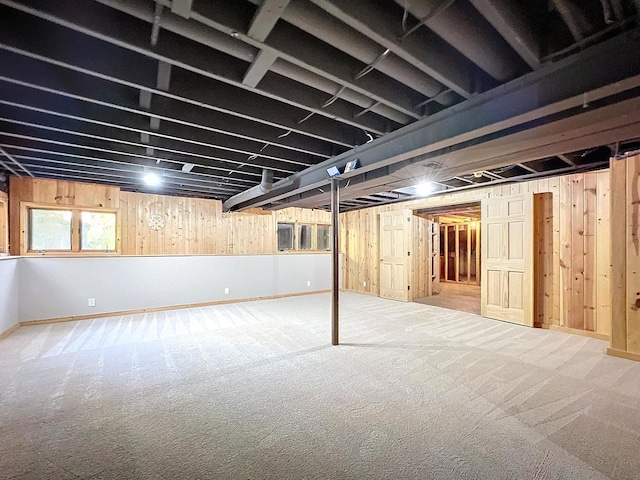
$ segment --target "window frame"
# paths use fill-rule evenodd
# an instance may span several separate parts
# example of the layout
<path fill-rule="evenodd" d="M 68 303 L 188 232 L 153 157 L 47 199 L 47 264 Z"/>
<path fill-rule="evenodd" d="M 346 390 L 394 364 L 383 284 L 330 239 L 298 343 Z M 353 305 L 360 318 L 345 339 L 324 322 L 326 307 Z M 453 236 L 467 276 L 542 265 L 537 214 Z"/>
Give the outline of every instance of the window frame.
<path fill-rule="evenodd" d="M 317 244 L 318 226 L 328 227 L 331 232 L 331 224 L 323 222 L 295 221 L 276 221 L 276 249 L 277 253 L 323 253 L 331 251 L 331 243 L 329 243 L 329 248 L 325 249 L 319 250 Z M 293 225 L 293 249 L 288 249 L 280 250 L 278 243 L 278 226 L 281 224 Z M 311 249 L 301 249 L 299 243 L 299 226 L 311 226 Z"/>
<path fill-rule="evenodd" d="M 20 205 L 21 212 L 20 217 L 20 255 L 27 255 L 84 256 L 100 256 L 119 255 L 121 252 L 120 229 L 120 213 L 119 209 L 80 206 L 55 204 L 55 205 L 30 202 L 21 202 Z M 67 250 L 34 250 L 30 249 L 31 222 L 30 217 L 31 210 L 56 210 L 71 211 L 72 215 L 71 222 L 71 249 Z M 82 212 L 93 212 L 109 214 L 115 214 L 116 218 L 115 227 L 115 250 L 85 250 L 81 249 L 81 232 L 82 228 L 81 219 Z"/>

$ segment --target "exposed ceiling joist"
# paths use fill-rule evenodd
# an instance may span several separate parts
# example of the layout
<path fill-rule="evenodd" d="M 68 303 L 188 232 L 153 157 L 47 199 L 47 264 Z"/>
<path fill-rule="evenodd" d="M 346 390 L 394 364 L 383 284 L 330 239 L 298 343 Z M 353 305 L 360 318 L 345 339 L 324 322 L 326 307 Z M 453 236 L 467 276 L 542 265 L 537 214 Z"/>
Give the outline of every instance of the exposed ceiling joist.
<path fill-rule="evenodd" d="M 302 35 L 299 29 L 285 23 L 278 24 L 273 30 L 265 43 L 259 42 L 243 34 L 228 21 L 224 22 L 227 12 L 223 4 L 211 2 L 197 5 L 198 9 L 193 12 L 192 18 L 212 28 L 236 37 L 260 50 L 273 49 L 278 57 L 366 96 L 414 118 L 420 118 L 412 106 L 420 102 L 417 97 L 387 76 L 367 76 L 355 83 L 354 78 L 359 69 L 351 56 L 342 53 L 330 45 L 316 40 L 310 35 Z"/>
<path fill-rule="evenodd" d="M 171 12 L 175 14 L 179 15 L 185 18 L 189 18 L 192 8 L 193 0 L 172 0 L 171 5 Z"/>
<path fill-rule="evenodd" d="M 360 117 L 356 123 L 351 115 L 340 115 L 337 109 L 350 107 L 336 102 L 328 108 L 323 108 L 313 89 L 305 89 L 303 84 L 297 85 L 296 102 L 280 95 L 284 92 L 252 89 L 243 84 L 241 78 L 234 79 L 232 73 L 236 68 L 231 59 L 214 51 L 207 52 L 193 48 L 193 44 L 186 43 L 179 37 L 172 38 L 170 42 L 161 37 L 156 48 L 150 49 L 145 38 L 132 30 L 123 30 L 112 25 L 100 22 L 99 11 L 93 16 L 86 15 L 81 20 L 73 15 L 69 8 L 48 4 L 46 13 L 10 0 L 0 0 L 0 4 L 8 5 L 35 16 L 117 47 L 123 48 L 148 59 L 159 60 L 181 68 L 174 71 L 173 76 L 181 79 L 172 83 L 180 85 L 170 91 L 178 96 L 184 92 L 197 92 L 200 98 L 197 103 L 219 108 L 219 102 L 226 103 L 225 112 L 272 123 L 272 118 L 283 117 L 282 127 L 317 136 L 350 147 L 367 140 L 360 128 L 382 131 L 383 125 L 371 125 L 366 122 L 377 119 Z M 121 68 L 118 78 L 113 75 L 112 69 L 117 68 L 109 59 L 123 57 L 124 53 L 107 49 L 106 45 L 94 44 L 103 51 L 90 56 L 75 57 L 72 52 L 55 48 L 55 45 L 39 44 L 40 60 L 45 61 L 58 57 L 68 68 L 81 61 L 109 72 L 105 77 L 112 81 L 122 81 L 121 77 L 132 76 L 137 73 L 137 69 Z M 23 55 L 34 49 L 29 38 L 7 34 L 2 40 L 21 45 L 17 47 Z M 309 112 L 316 114 L 310 122 L 301 122 Z M 202 88 L 203 76 L 209 78 L 210 88 Z M 142 59 L 136 55 L 126 65 L 140 63 Z M 341 127 L 333 120 L 344 120 L 345 126 Z M 271 82 L 272 88 L 278 88 L 279 82 Z M 183 54 L 186 49 L 190 52 L 186 59 Z M 104 6 L 91 3 L 92 8 Z M 189 85 L 189 79 L 193 79 L 194 85 Z M 147 84 L 150 89 L 156 85 Z"/>
<path fill-rule="evenodd" d="M 257 41 L 264 42 L 287 6 L 291 0 L 264 0 L 257 10 L 255 15 L 248 30 L 247 35 Z"/>
<path fill-rule="evenodd" d="M 269 70 L 277 58 L 277 55 L 271 51 L 264 50 L 260 52 L 245 74 L 242 81 L 246 85 L 255 88 Z"/>

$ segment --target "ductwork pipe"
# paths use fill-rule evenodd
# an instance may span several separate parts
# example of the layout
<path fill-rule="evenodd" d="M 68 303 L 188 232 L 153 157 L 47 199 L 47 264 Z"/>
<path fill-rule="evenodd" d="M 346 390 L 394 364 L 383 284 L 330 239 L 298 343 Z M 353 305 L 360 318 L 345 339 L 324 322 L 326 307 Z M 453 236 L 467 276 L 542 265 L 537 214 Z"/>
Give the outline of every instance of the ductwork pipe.
<path fill-rule="evenodd" d="M 266 168 L 262 170 L 262 178 L 261 182 L 259 186 L 259 190 L 263 193 L 267 192 L 272 189 L 274 175 L 273 171 Z"/>
<path fill-rule="evenodd" d="M 283 13 L 282 19 L 287 22 L 325 42 L 336 46 L 350 55 L 367 65 L 372 64 L 380 55 L 383 49 L 374 41 L 349 28 L 343 23 L 321 9 L 309 3 L 300 3 L 292 2 Z M 442 84 L 394 55 L 389 55 L 376 65 L 375 69 L 431 98 L 446 89 Z"/>
<path fill-rule="evenodd" d="M 517 76 L 522 68 L 522 60 L 509 46 L 506 42 L 491 26 L 488 22 L 480 21 L 473 8 L 460 2 L 455 2 L 446 9 L 426 20 L 426 26 L 494 78 L 500 81 L 507 81 Z M 401 7 L 405 8 L 417 19 L 427 18 L 442 4 L 442 0 L 395 0 Z"/>
<path fill-rule="evenodd" d="M 592 33 L 594 29 L 582 11 L 574 4 L 569 0 L 552 0 L 555 7 L 569 29 L 576 42 L 581 40 L 590 33 Z"/>

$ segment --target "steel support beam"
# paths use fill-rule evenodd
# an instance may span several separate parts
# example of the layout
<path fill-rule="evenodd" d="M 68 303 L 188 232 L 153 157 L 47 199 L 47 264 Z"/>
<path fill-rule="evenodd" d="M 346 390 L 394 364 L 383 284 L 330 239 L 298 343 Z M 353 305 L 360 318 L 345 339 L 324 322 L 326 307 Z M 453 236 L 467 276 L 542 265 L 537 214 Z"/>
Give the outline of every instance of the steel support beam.
<path fill-rule="evenodd" d="M 264 0 L 258 8 L 246 35 L 260 42 L 264 42 L 274 27 L 289 3 L 290 0 Z"/>
<path fill-rule="evenodd" d="M 331 253 L 332 261 L 332 306 L 331 337 L 332 345 L 337 346 L 339 343 L 339 292 L 340 288 L 339 281 L 339 215 L 340 208 L 339 197 L 339 179 L 334 177 L 331 181 L 331 209 L 332 243 Z"/>
<path fill-rule="evenodd" d="M 592 138 L 575 139 L 583 143 L 595 141 L 597 129 L 608 130 L 601 138 L 614 138 L 635 127 L 635 98 L 640 87 L 640 64 L 634 61 L 636 51 L 640 51 L 640 30 L 636 29 L 620 35 L 571 57 L 540 69 L 516 80 L 466 101 L 463 106 L 454 112 L 446 110 L 346 153 L 275 184 L 268 194 L 255 191 L 244 192 L 224 202 L 224 209 L 241 209 L 283 200 L 326 185 L 326 169 L 329 164 L 343 166 L 349 161 L 358 158 L 361 168 L 345 176 L 364 176 L 378 172 L 381 178 L 390 175 L 389 167 L 421 158 L 431 161 L 446 152 L 446 158 L 452 159 L 455 151 L 467 149 L 500 138 L 518 137 L 517 132 L 539 131 L 558 139 L 552 148 L 559 150 L 564 139 L 553 130 L 564 120 L 563 128 L 578 131 L 580 121 L 586 130 L 589 123 L 595 128 Z M 470 160 L 465 167 L 481 170 L 496 166 L 504 159 L 495 159 L 485 147 L 483 153 L 487 158 L 486 165 Z M 592 105 L 585 110 L 582 99 L 587 91 Z M 522 162 L 527 160 L 514 155 L 510 163 Z M 514 140 L 511 149 L 525 148 Z M 541 132 L 536 138 L 539 143 L 544 139 Z M 462 169 L 464 162 L 459 161 L 456 168 Z M 394 175 L 402 175 L 397 166 Z M 595 108 L 599 103 L 608 107 Z M 554 125 L 545 129 L 545 124 Z"/>

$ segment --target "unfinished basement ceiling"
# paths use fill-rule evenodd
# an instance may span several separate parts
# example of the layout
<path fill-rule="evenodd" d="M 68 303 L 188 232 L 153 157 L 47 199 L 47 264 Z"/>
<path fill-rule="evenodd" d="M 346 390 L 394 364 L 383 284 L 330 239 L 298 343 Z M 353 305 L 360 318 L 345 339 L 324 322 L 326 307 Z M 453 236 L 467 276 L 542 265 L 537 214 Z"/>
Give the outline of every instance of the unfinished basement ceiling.
<path fill-rule="evenodd" d="M 413 185 L 430 180 L 438 191 L 471 188 L 491 183 L 519 181 L 546 175 L 605 167 L 610 156 L 639 148 L 640 128 L 639 0 L 534 0 L 215 0 L 68 0 L 58 2 L 0 0 L 0 171 L 5 175 L 23 175 L 116 185 L 124 190 L 221 199 L 226 209 L 297 206 L 326 208 L 328 201 L 327 167 L 358 159 L 361 168 L 343 176 L 341 206 L 346 210 L 412 198 L 419 194 Z M 141 177 L 152 170 L 163 178 L 160 187 L 145 187 Z M 274 176 L 262 183 L 265 168 Z"/>

